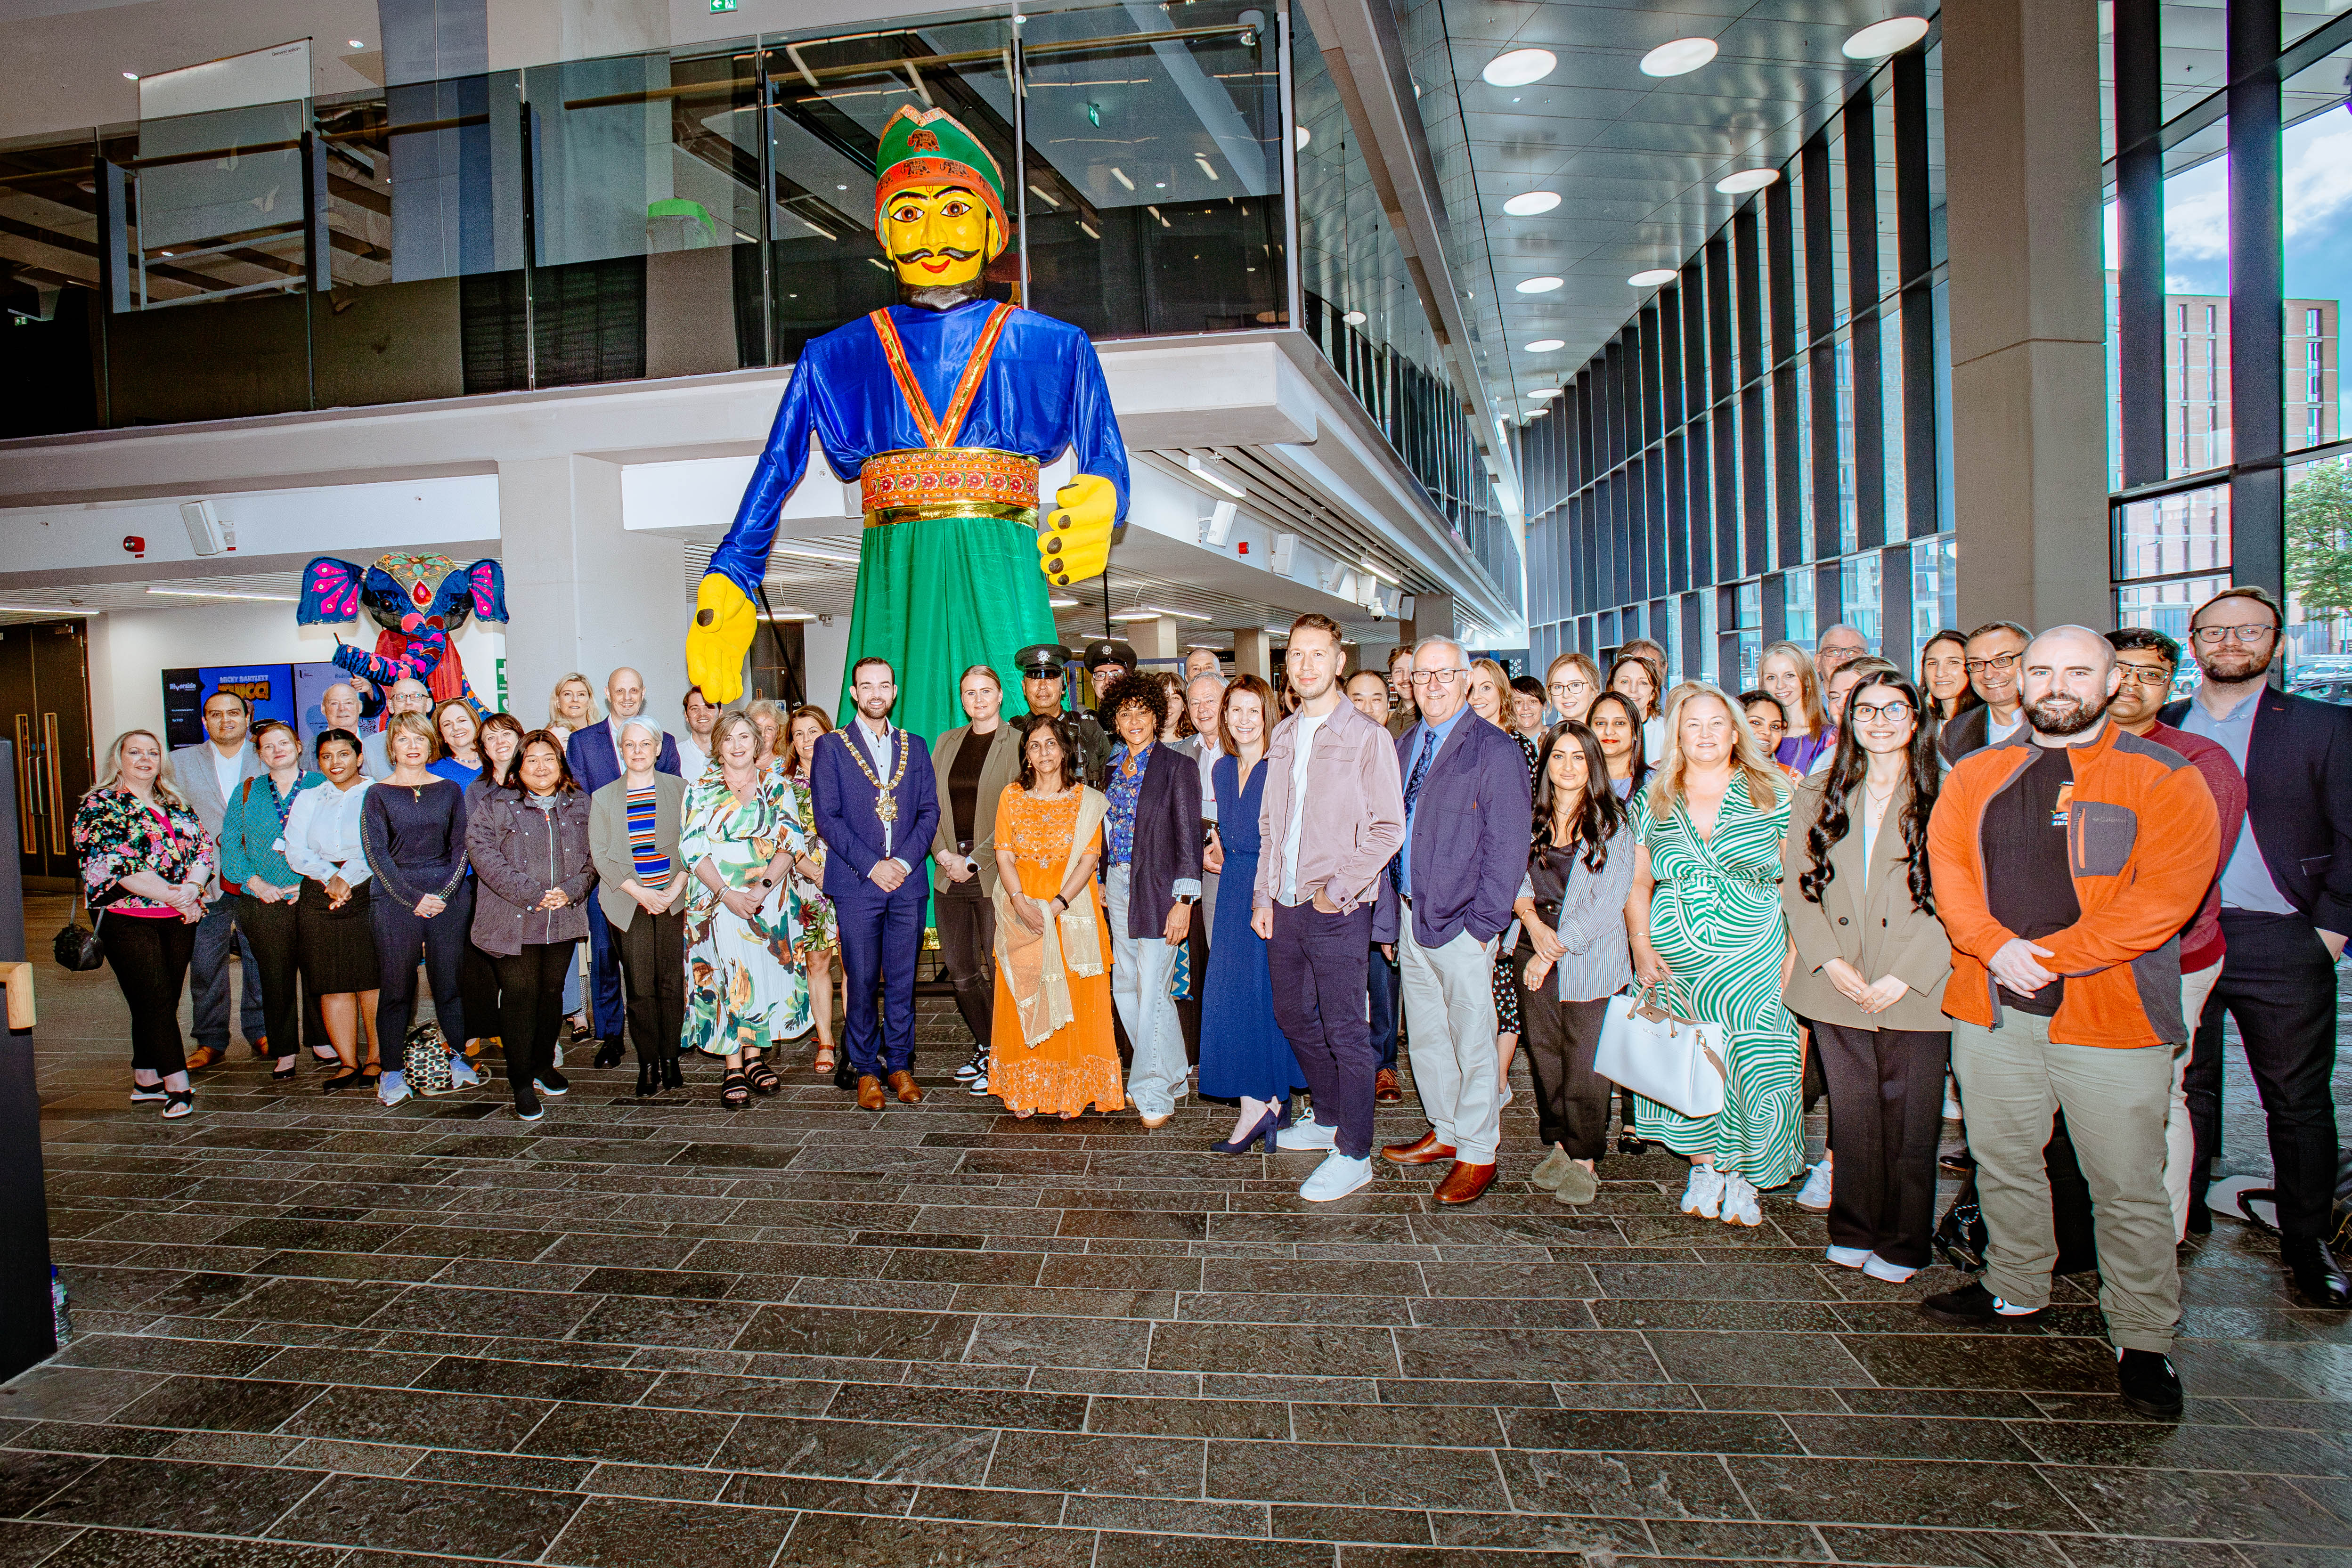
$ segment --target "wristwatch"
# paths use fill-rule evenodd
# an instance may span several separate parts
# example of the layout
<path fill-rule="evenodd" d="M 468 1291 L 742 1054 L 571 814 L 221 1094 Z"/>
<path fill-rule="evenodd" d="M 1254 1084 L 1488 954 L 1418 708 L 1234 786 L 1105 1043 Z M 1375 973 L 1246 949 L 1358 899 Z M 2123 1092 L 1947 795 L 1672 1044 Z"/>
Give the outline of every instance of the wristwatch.
<path fill-rule="evenodd" d="M 1178 905 L 1189 907 L 1195 903 L 1194 895 L 1180 894 L 1175 896 L 1175 902 Z"/>

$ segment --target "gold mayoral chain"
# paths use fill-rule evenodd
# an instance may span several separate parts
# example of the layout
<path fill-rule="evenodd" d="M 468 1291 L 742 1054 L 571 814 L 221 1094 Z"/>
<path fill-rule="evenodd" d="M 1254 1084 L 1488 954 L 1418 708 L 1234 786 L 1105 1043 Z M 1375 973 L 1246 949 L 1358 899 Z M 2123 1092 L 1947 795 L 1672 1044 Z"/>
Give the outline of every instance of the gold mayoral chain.
<path fill-rule="evenodd" d="M 911 748 L 901 742 L 896 743 L 897 756 L 896 769 L 887 786 L 882 782 L 870 766 L 860 743 L 845 735 L 844 740 L 856 766 L 877 790 L 876 811 L 878 820 L 887 824 L 895 822 L 898 812 L 895 791 L 903 778 Z"/>

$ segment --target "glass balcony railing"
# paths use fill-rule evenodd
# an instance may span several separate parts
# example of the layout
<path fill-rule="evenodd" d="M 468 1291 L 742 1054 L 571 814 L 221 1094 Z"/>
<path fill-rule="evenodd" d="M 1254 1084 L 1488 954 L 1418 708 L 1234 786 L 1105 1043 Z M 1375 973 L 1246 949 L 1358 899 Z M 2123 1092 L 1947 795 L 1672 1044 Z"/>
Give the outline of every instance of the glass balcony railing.
<path fill-rule="evenodd" d="M 1288 326 L 1287 147 L 1278 32 L 1264 5 L 1192 0 L 1176 13 L 1124 5 L 1034 15 L 976 14 L 845 34 L 796 34 L 545 66 L 0 143 L 0 298 L 11 319 L 0 336 L 0 438 L 678 376 L 790 363 L 808 339 L 897 298 L 896 283 L 873 234 L 875 141 L 899 106 L 947 108 L 996 154 L 1016 233 L 988 275 L 992 293 L 1080 323 L 1099 338 Z"/>

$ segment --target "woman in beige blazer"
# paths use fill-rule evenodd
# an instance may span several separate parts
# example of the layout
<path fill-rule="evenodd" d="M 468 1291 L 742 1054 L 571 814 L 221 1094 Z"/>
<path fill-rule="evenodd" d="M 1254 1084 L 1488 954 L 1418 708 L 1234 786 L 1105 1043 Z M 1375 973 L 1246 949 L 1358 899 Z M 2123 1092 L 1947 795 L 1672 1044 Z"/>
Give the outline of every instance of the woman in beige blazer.
<path fill-rule="evenodd" d="M 1906 676 L 1880 671 L 1853 688 L 1831 765 L 1799 785 L 1783 848 L 1782 899 L 1792 938 L 1793 972 L 1783 992 L 1788 1009 L 1809 1022 L 1829 1088 L 1834 1181 L 1828 1217 L 1829 1260 L 1892 1282 L 1905 1280 L 1929 1260 L 1943 1083 L 1951 1037 L 1940 1001 L 1950 967 L 1949 939 L 1935 914 L 1926 846 L 1927 825 L 1940 778 L 1936 720 Z"/>
<path fill-rule="evenodd" d="M 994 1016 L 996 924 L 994 901 L 999 883 L 994 832 L 997 801 L 1022 770 L 1021 735 L 1002 717 L 1003 693 L 997 674 L 990 664 L 974 664 L 960 679 L 960 697 L 969 723 L 942 733 L 931 749 L 940 811 L 932 847 L 934 910 L 943 965 L 955 989 L 958 1009 L 975 1041 L 973 1054 L 955 1073 L 973 1095 L 988 1093 L 987 1071 Z"/>
<path fill-rule="evenodd" d="M 683 1030 L 686 990 L 684 927 L 688 879 L 679 847 L 686 783 L 678 777 L 656 770 L 662 737 L 652 726 L 633 720 L 624 725 L 621 739 L 623 775 L 595 791 L 590 805 L 590 855 L 598 877 L 597 904 L 622 967 L 628 1030 L 638 1059 L 637 1096 L 645 1097 L 684 1085 L 677 1061 Z"/>

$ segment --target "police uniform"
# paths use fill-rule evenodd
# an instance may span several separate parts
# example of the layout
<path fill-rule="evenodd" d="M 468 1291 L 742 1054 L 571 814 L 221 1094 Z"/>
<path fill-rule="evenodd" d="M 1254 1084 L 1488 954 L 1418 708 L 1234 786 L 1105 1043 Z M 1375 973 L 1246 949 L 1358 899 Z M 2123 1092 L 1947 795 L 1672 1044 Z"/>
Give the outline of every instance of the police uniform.
<path fill-rule="evenodd" d="M 1101 665 L 1114 664 L 1122 665 L 1124 674 L 1133 674 L 1139 662 L 1131 644 L 1122 640 L 1105 638 L 1090 642 L 1084 650 L 1081 662 L 1090 675 Z M 1108 683 L 1097 682 L 1095 695 L 1097 704 L 1092 715 L 1098 728 L 1106 738 L 1106 761 L 1109 751 L 1119 744 L 1115 723 L 1108 706 Z"/>
<path fill-rule="evenodd" d="M 1085 782 L 1098 789 L 1114 742 L 1094 714 L 1082 710 L 1073 713 L 1058 709 L 1073 725 L 1077 734 L 1080 769 Z M 1046 643 L 1024 646 L 1016 656 L 1016 664 L 1024 679 L 1035 678 L 1066 679 L 1066 666 L 1072 657 L 1070 650 L 1060 644 Z"/>

